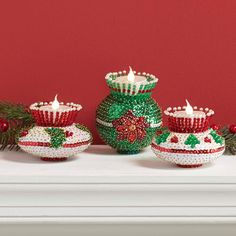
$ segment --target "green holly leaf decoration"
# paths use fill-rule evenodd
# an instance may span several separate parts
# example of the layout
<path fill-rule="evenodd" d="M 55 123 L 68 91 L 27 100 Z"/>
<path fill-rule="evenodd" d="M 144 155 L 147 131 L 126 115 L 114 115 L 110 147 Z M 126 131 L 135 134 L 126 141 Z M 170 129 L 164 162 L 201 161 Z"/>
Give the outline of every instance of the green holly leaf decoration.
<path fill-rule="evenodd" d="M 196 136 L 192 134 L 190 134 L 186 140 L 185 143 L 185 145 L 189 145 L 192 147 L 190 148 L 195 148 L 196 144 L 200 144 L 200 142 Z"/>
<path fill-rule="evenodd" d="M 90 140 L 92 143 L 93 139 L 92 134 L 89 129 L 85 126 L 78 123 L 74 125 L 76 126 L 75 127 L 79 129 L 89 133 L 90 135 Z"/>
<path fill-rule="evenodd" d="M 158 144 L 165 143 L 170 134 L 170 132 L 166 132 L 164 133 L 163 133 L 158 136 L 156 136 L 156 143 Z"/>
<path fill-rule="evenodd" d="M 45 131 L 50 135 L 51 139 L 51 145 L 49 145 L 53 148 L 58 148 L 62 146 L 62 145 L 66 140 L 66 138 L 64 130 L 60 128 L 46 128 Z"/>
<path fill-rule="evenodd" d="M 223 144 L 223 140 L 224 140 L 222 136 L 221 138 L 220 134 L 219 136 L 215 130 L 212 130 L 210 133 L 210 134 L 213 138 L 215 142 L 221 144 L 222 145 Z"/>

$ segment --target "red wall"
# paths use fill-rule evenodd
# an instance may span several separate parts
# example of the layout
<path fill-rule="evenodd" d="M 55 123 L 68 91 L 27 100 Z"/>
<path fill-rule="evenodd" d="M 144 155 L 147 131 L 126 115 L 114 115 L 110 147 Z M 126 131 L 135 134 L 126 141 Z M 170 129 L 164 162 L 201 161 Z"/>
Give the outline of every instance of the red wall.
<path fill-rule="evenodd" d="M 211 107 L 215 109 L 215 121 L 221 124 L 235 123 L 236 55 L 236 0 L 165 0 L 161 1 L 149 0 L 102 0 L 96 1 L 88 0 L 84 1 L 74 0 L 28 0 L 14 1 L 1 1 L 0 12 L 0 75 L 1 81 L 0 100 L 7 100 L 29 104 L 41 100 L 52 100 L 57 92 L 61 101 L 68 101 L 79 102 L 84 108 L 80 114 L 79 120 L 93 130 L 96 142 L 100 142 L 95 130 L 95 110 L 98 104 L 108 93 L 104 78 L 107 72 L 127 69 L 130 64 L 135 70 L 152 73 L 159 77 L 159 82 L 153 96 L 164 109 L 168 106 L 184 105 L 186 97 L 194 105 Z"/>

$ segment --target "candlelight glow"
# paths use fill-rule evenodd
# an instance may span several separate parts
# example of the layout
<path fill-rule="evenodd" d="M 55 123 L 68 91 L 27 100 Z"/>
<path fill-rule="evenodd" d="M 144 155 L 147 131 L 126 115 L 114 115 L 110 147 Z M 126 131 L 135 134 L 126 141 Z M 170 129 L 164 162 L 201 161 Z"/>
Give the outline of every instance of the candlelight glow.
<path fill-rule="evenodd" d="M 56 95 L 52 104 L 52 108 L 53 110 L 57 110 L 59 107 L 60 106 L 59 103 L 57 99 L 57 95 Z"/>
<path fill-rule="evenodd" d="M 185 109 L 185 110 L 188 115 L 194 114 L 193 113 L 193 109 L 191 105 L 189 103 L 187 99 L 186 100 L 187 105 Z"/>
<path fill-rule="evenodd" d="M 135 78 L 135 76 L 133 72 L 131 67 L 129 67 L 130 70 L 127 77 L 128 79 L 128 81 L 133 82 Z"/>

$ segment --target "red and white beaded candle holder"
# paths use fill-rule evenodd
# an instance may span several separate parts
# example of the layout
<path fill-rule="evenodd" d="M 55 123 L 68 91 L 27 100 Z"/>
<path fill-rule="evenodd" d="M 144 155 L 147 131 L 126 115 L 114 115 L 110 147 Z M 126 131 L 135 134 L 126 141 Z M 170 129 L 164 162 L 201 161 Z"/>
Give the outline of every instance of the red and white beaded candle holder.
<path fill-rule="evenodd" d="M 53 109 L 53 104 L 52 102 L 46 103 L 48 102 L 38 102 L 40 103 L 35 103 L 30 106 L 30 110 L 33 117 L 38 126 L 43 126 L 47 127 L 49 126 L 58 127 L 62 127 L 69 126 L 73 124 L 77 116 L 80 109 L 82 109 L 81 105 L 72 103 L 66 103 L 65 106 L 63 102 L 59 102 L 59 109 Z"/>
<path fill-rule="evenodd" d="M 56 96 L 54 102 L 49 103 L 45 102 L 35 103 L 30 106 L 30 110 L 35 120 L 36 125 L 28 130 L 23 130 L 20 134 L 19 138 L 18 143 L 21 149 L 33 155 L 40 156 L 42 160 L 47 161 L 64 161 L 69 157 L 73 156 L 86 149 L 90 145 L 92 138 L 91 134 L 87 128 L 79 124 L 75 124 L 75 120 L 81 107 L 82 109 L 81 105 L 72 103 L 59 103 Z"/>
<path fill-rule="evenodd" d="M 225 149 L 225 143 L 223 137 L 216 131 L 210 128 L 209 127 L 210 120 L 214 113 L 213 109 L 205 108 L 206 109 L 196 107 L 192 108 L 187 100 L 187 106 L 181 107 L 168 108 L 164 112 L 168 117 L 168 129 L 157 134 L 154 138 L 152 144 L 152 149 L 157 156 L 162 159 L 176 164 L 181 167 L 189 168 L 194 167 L 199 167 L 206 163 L 213 161 L 222 155 Z"/>

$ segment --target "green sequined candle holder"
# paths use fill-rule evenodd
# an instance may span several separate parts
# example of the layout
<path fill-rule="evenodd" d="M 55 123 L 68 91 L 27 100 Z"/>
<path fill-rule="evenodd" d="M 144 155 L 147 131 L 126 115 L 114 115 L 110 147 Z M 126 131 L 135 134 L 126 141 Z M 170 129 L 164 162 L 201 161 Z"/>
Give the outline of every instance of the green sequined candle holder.
<path fill-rule="evenodd" d="M 106 75 L 106 81 L 110 89 L 110 93 L 102 102 L 98 107 L 96 113 L 96 124 L 98 132 L 103 141 L 115 149 L 122 154 L 135 154 L 144 148 L 150 145 L 151 141 L 157 130 L 161 125 L 161 110 L 155 101 L 151 96 L 152 91 L 155 87 L 158 80 L 154 75 L 143 73 L 137 73 L 134 78 L 138 81 L 127 82 L 127 72 L 112 73 Z"/>

